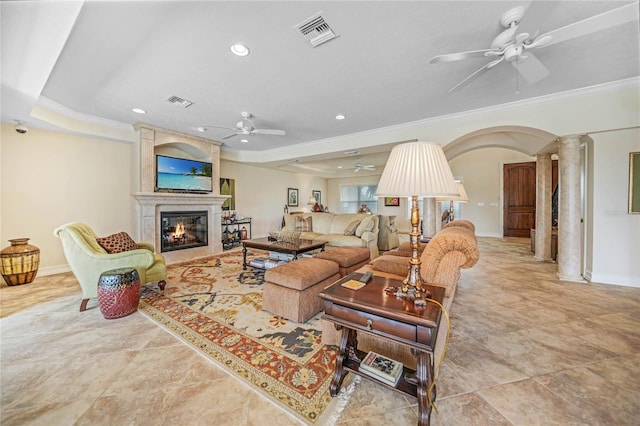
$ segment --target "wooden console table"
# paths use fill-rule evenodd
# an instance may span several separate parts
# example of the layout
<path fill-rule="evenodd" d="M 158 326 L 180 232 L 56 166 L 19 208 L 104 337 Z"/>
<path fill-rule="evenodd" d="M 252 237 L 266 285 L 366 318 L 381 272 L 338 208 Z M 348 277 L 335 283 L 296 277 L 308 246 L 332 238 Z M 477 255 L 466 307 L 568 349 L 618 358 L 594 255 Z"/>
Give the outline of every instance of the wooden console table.
<path fill-rule="evenodd" d="M 435 402 L 436 390 L 434 385 L 428 398 L 428 392 L 434 381 L 434 362 L 433 355 L 441 317 L 441 309 L 436 303 L 428 302 L 426 306 L 416 307 L 412 301 L 395 297 L 394 293 L 385 292 L 385 288 L 403 286 L 401 281 L 377 276 L 373 276 L 366 286 L 358 290 L 350 290 L 340 285 L 350 279 L 359 279 L 362 274 L 354 273 L 345 277 L 319 294 L 323 301 L 324 314 L 322 318 L 332 322 L 338 330 L 342 329 L 339 353 L 336 360 L 336 366 L 330 389 L 331 396 L 336 396 L 347 373 L 352 372 L 382 384 L 388 387 L 417 398 L 419 407 L 419 425 L 428 425 L 430 421 L 431 405 L 428 401 Z M 416 372 L 405 367 L 403 376 L 395 386 L 390 386 L 359 370 L 359 365 L 366 353 L 357 349 L 357 332 L 366 333 L 410 347 L 416 357 L 417 363 Z M 443 287 L 427 286 L 436 302 L 442 303 L 445 291 Z"/>

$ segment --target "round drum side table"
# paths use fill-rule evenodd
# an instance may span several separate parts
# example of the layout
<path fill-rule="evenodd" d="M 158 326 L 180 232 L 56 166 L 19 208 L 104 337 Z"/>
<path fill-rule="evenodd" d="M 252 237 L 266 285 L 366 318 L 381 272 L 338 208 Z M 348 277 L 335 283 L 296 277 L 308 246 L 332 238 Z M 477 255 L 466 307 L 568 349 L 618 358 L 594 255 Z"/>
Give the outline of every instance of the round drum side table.
<path fill-rule="evenodd" d="M 105 319 L 114 319 L 123 317 L 131 314 L 137 310 L 140 296 L 140 280 L 138 272 L 135 268 L 120 268 L 103 272 L 99 278 L 98 287 L 98 300 L 101 311 Z"/>

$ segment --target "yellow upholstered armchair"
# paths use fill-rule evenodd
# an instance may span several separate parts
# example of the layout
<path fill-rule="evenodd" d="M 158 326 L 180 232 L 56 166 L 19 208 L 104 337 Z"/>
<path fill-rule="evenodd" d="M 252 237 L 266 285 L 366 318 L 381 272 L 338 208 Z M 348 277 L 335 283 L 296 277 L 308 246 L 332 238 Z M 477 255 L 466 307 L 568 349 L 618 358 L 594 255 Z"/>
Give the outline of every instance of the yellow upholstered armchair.
<path fill-rule="evenodd" d="M 110 253 L 98 243 L 99 239 L 94 232 L 88 225 L 81 223 L 69 223 L 59 227 L 54 231 L 55 235 L 61 239 L 65 256 L 72 271 L 81 286 L 83 293 L 83 298 L 81 302 L 80 311 L 86 310 L 88 299 L 97 297 L 98 283 L 100 275 L 104 272 L 113 269 L 128 267 L 135 267 L 140 277 L 141 284 L 158 281 L 158 285 L 163 291 L 166 281 L 167 273 L 165 261 L 162 255 L 154 253 L 154 245 L 147 243 L 132 243 L 135 245 L 128 250 L 115 253 Z"/>

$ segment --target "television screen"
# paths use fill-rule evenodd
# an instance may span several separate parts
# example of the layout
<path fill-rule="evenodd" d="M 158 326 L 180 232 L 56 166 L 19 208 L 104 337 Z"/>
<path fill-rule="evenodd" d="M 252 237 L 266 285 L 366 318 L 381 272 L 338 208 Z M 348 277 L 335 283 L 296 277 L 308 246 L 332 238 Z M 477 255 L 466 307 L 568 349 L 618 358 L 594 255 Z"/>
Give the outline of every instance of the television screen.
<path fill-rule="evenodd" d="M 212 192 L 212 164 L 207 162 L 156 155 L 156 191 L 197 192 Z"/>

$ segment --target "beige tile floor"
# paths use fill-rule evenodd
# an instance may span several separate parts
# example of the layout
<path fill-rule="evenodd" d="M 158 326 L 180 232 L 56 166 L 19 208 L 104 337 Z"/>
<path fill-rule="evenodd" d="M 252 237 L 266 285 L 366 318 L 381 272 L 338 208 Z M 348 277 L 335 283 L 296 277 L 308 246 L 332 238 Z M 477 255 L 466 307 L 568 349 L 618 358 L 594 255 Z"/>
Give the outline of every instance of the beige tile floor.
<path fill-rule="evenodd" d="M 528 239 L 479 238 L 481 260 L 474 268 L 463 271 L 451 311 L 452 333 L 450 344 L 439 374 L 437 406 L 439 412 L 432 415 L 433 425 L 637 425 L 640 413 L 640 289 L 606 285 L 561 282 L 555 278 L 556 264 L 533 262 Z M 0 425 L 292 425 L 301 423 L 202 357 L 138 313 L 116 320 L 104 320 L 94 300 L 89 311 L 79 314 L 80 291 L 71 273 L 37 278 L 32 284 L 16 287 L 0 286 Z M 359 380 L 337 422 L 341 425 L 412 425 L 417 423 L 417 401 L 366 380 Z"/>

